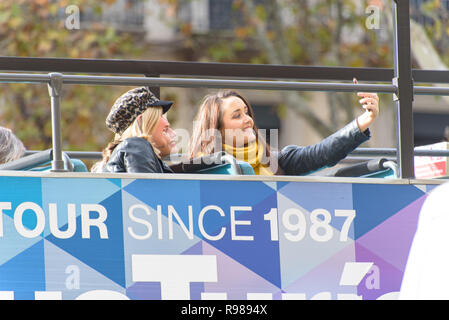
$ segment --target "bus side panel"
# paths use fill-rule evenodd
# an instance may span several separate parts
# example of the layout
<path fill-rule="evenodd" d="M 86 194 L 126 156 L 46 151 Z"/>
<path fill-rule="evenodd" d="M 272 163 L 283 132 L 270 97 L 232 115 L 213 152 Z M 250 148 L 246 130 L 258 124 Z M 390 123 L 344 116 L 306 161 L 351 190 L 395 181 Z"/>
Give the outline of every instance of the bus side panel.
<path fill-rule="evenodd" d="M 395 298 L 399 289 L 422 205 L 433 185 L 314 182 L 140 179 L 69 178 L 51 177 L 0 177 L 0 298 L 11 299 L 172 299 L 364 299 Z"/>

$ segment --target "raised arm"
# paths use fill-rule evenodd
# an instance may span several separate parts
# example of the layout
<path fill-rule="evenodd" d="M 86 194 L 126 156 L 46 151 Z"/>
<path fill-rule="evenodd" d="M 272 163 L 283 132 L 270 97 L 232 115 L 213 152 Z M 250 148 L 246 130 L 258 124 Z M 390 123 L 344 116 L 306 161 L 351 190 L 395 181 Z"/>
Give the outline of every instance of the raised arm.
<path fill-rule="evenodd" d="M 361 115 L 356 118 L 357 123 L 361 131 L 364 132 L 372 124 L 379 113 L 379 96 L 375 93 L 368 93 L 360 92 L 356 94 L 361 98 L 359 102 L 366 111 Z M 353 82 L 357 85 L 357 80 L 354 78 Z"/>

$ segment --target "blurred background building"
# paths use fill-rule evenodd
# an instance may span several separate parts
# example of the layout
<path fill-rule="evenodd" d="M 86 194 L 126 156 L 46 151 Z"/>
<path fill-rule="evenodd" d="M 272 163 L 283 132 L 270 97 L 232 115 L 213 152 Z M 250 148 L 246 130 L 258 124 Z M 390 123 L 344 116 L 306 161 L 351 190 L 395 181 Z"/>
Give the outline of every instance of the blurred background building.
<path fill-rule="evenodd" d="M 294 65 L 312 65 L 392 68 L 391 0 L 343 1 L 308 0 L 134 0 L 73 1 L 37 0 L 24 1 L 2 0 L 0 7 L 0 55 L 14 56 L 191 61 L 231 62 Z M 245 94 L 255 109 L 257 125 L 262 129 L 279 129 L 278 148 L 289 144 L 306 145 L 315 143 L 344 125 L 363 112 L 354 94 L 319 92 L 315 93 L 244 90 Z M 64 148 L 68 150 L 101 150 L 112 136 L 104 126 L 104 119 L 113 101 L 128 88 L 66 86 L 63 97 L 63 115 Z M 0 125 L 11 127 L 30 149 L 41 149 L 50 147 L 50 122 L 46 88 L 30 89 L 31 85 L 1 84 L 0 89 Z M 446 69 L 449 62 L 446 52 L 449 47 L 449 0 L 411 0 L 413 68 L 434 69 Z M 444 97 L 416 96 L 414 102 L 415 144 L 420 145 L 443 141 L 445 127 L 449 125 L 448 100 Z M 161 88 L 161 98 L 176 101 L 169 118 L 173 127 L 191 130 L 194 114 L 204 95 L 215 90 Z M 362 147 L 395 147 L 395 117 L 391 95 L 381 95 L 381 113 L 372 129 L 373 138 Z M 66 30 L 63 25 L 67 15 L 65 10 L 68 5 L 77 5 L 80 10 L 80 30 Z"/>

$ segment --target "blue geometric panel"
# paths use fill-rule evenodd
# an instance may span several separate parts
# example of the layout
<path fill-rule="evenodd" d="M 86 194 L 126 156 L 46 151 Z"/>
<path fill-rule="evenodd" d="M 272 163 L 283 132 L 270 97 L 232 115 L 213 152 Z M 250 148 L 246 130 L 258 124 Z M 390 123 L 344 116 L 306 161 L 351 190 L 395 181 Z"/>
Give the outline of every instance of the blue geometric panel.
<path fill-rule="evenodd" d="M 203 282 L 192 282 L 190 285 L 190 299 L 193 300 L 201 300 L 201 293 L 205 291 Z M 181 254 L 190 255 L 199 255 L 203 254 L 203 242 L 201 241 L 197 241 L 199 242 Z"/>
<path fill-rule="evenodd" d="M 315 235 L 310 233 L 312 225 L 310 217 L 310 213 L 292 200 L 279 193 L 278 196 L 279 226 L 279 237 L 282 283 L 282 288 L 288 287 L 306 274 L 317 268 L 331 257 L 348 247 L 353 247 L 353 241 L 350 233 L 341 240 L 341 228 L 334 228 L 329 224 L 326 229 L 321 228 L 319 235 L 328 234 L 332 236 L 322 241 Z M 290 215 L 289 219 L 285 219 L 287 210 L 296 214 Z M 299 217 L 303 217 L 302 221 Z"/>
<path fill-rule="evenodd" d="M 73 179 L 57 178 L 59 179 L 42 178 L 42 200 L 43 208 L 47 215 L 45 219 L 48 219 L 49 203 L 53 203 L 56 204 L 58 215 L 58 226 L 61 230 L 65 230 L 60 227 L 67 225 L 68 209 L 68 204 L 76 204 L 76 214 L 77 216 L 81 214 L 80 209 L 80 204 L 97 204 L 120 190 L 120 185 L 113 181 L 116 180 L 121 181 L 118 179 Z M 47 224 L 43 234 L 46 236 L 50 233 L 49 224 Z"/>
<path fill-rule="evenodd" d="M 205 180 L 201 182 L 201 205 L 203 206 L 212 204 L 229 206 L 231 204 L 237 206 L 243 206 L 256 204 L 263 200 L 274 193 L 277 193 L 271 187 L 260 181 L 247 181 L 236 183 L 236 181 L 211 181 Z"/>
<path fill-rule="evenodd" d="M 387 219 L 406 206 L 425 194 L 424 192 L 412 185 L 390 185 L 386 184 L 382 185 L 374 184 L 353 184 L 353 192 L 354 208 L 359 218 L 355 220 L 355 237 L 356 239 L 363 235 Z"/>
<path fill-rule="evenodd" d="M 171 180 L 135 180 L 122 188 L 136 198 L 156 210 L 157 205 L 162 205 L 164 209 L 169 205 L 175 206 L 175 209 L 187 208 L 186 204 L 189 204 L 193 206 L 194 210 L 198 210 L 199 204 L 198 200 L 199 188 L 199 181 Z M 167 210 L 163 210 L 166 214 Z"/>
<path fill-rule="evenodd" d="M 126 274 L 126 287 L 134 286 L 132 293 L 140 296 L 139 290 L 143 288 L 139 285 L 135 286 L 132 280 L 131 273 L 132 268 L 131 263 L 132 254 L 180 254 L 200 241 L 200 239 L 194 235 L 193 239 L 189 239 L 185 233 L 178 224 L 174 218 L 172 226 L 172 238 L 169 237 L 169 226 L 168 219 L 165 215 L 161 215 L 159 222 L 157 212 L 138 199 L 123 190 L 122 195 L 123 219 L 124 241 L 124 251 Z M 132 220 L 131 218 L 130 207 L 137 205 L 137 209 L 132 211 Z M 178 214 L 182 217 L 182 211 Z"/>
<path fill-rule="evenodd" d="M 279 242 L 270 240 L 270 227 L 269 222 L 264 220 L 264 214 L 269 213 L 271 208 L 275 208 L 277 203 L 277 194 L 274 192 L 263 200 L 257 199 L 261 202 L 252 204 L 252 211 L 242 211 L 236 215 L 236 220 L 243 221 L 250 221 L 251 225 L 235 225 L 235 232 L 236 236 L 242 236 L 253 237 L 253 240 L 240 240 L 232 239 L 231 230 L 232 226 L 229 222 L 225 225 L 226 231 L 223 237 L 219 241 L 203 240 L 212 246 L 226 254 L 255 273 L 269 281 L 280 288 L 281 284 L 280 272 L 279 249 Z M 236 201 L 231 203 L 242 204 Z M 264 248 L 262 251 L 257 248 Z M 249 203 L 243 203 L 244 206 Z M 226 215 L 230 214 L 226 212 Z"/>
<path fill-rule="evenodd" d="M 247 293 L 256 293 L 260 292 L 265 293 L 271 293 L 278 292 L 280 288 L 261 276 L 261 275 L 248 268 L 236 260 L 202 240 L 202 254 L 216 256 L 217 261 L 218 281 L 216 282 L 208 282 L 204 283 L 205 292 L 210 292 L 214 293 L 218 292 L 225 293 L 228 300 L 247 300 Z M 228 289 L 232 287 L 232 291 Z"/>
<path fill-rule="evenodd" d="M 340 278 L 346 262 L 350 262 L 355 261 L 355 243 L 353 242 L 334 254 L 329 255 L 327 259 L 323 260 L 310 271 L 302 275 L 288 286 L 283 288 L 286 292 L 297 293 L 305 293 L 307 300 L 322 292 L 332 292 L 332 299 L 336 299 L 338 294 L 344 293 L 347 294 L 357 294 L 357 287 L 353 286 L 344 286 L 340 285 Z M 297 268 L 297 272 L 299 273 L 299 268 Z"/>
<path fill-rule="evenodd" d="M 77 229 L 75 235 L 68 239 L 59 239 L 50 234 L 46 239 L 75 257 L 125 288 L 124 261 L 123 230 L 122 213 L 121 190 L 99 203 L 102 206 L 107 210 L 107 218 L 104 223 L 106 223 L 108 239 L 101 239 L 99 227 L 90 227 L 90 238 L 86 239 L 82 239 L 81 224 L 81 215 L 77 217 Z M 95 219 L 98 213 L 90 212 L 91 219 Z"/>
<path fill-rule="evenodd" d="M 194 245 L 201 240 L 194 235 L 193 239 L 189 239 L 186 234 L 177 223 L 175 218 L 173 218 L 172 230 L 169 230 L 169 225 L 168 218 L 162 214 L 159 222 L 156 211 L 147 205 L 146 210 L 140 207 L 132 212 L 133 221 L 129 215 L 130 207 L 134 205 L 145 206 L 145 204 L 125 191 L 122 191 L 123 211 L 124 215 L 123 220 L 123 224 L 125 233 L 124 237 L 126 246 L 131 251 L 150 254 L 179 254 Z M 178 211 L 181 217 L 184 212 Z M 172 231 L 172 238 L 170 238 L 170 231 Z M 187 229 L 188 224 L 186 220 Z M 159 224 L 161 228 L 159 231 Z"/>
<path fill-rule="evenodd" d="M 132 299 L 161 299 L 161 284 L 157 282 L 133 282 L 132 256 L 149 254 L 174 255 L 205 255 L 217 262 L 206 272 L 216 273 L 217 279 L 190 283 L 190 299 L 225 296 L 229 299 L 247 299 L 247 293 L 262 293 L 274 299 L 312 297 L 327 293 L 334 299 L 344 293 L 362 295 L 364 299 L 373 299 L 398 290 L 421 208 L 433 185 L 386 184 L 366 184 L 365 180 L 355 183 L 303 181 L 238 181 L 228 177 L 221 180 L 203 179 L 192 180 L 107 178 L 53 177 L 0 177 L 0 202 L 11 203 L 11 209 L 4 209 L 0 222 L 0 291 L 13 291 L 15 299 L 34 299 L 34 291 L 61 291 L 63 299 L 75 299 L 88 291 L 99 290 L 115 291 Z M 365 275 L 364 283 L 340 285 L 343 269 L 350 263 L 373 263 L 379 268 Z M 25 202 L 31 202 L 44 212 L 45 224 L 43 235 L 29 235 L 22 225 L 32 229 L 36 224 L 36 213 L 26 209 L 21 222 L 14 215 L 18 205 Z M 56 204 L 58 230 L 50 228 L 50 204 Z M 178 265 L 172 279 L 185 277 L 183 265 Z M 74 205 L 76 222 L 68 219 L 69 203 Z M 373 291 L 374 271 L 378 272 L 380 286 Z M 74 233 L 64 238 L 64 232 L 75 226 Z M 103 213 L 108 214 L 103 223 L 96 219 Z M 90 211 L 82 213 L 84 205 L 90 205 Z M 190 227 L 193 227 L 193 236 L 190 240 Z M 193 220 L 190 226 L 189 215 L 191 211 Z M 336 210 L 348 210 L 338 215 Z M 106 229 L 107 239 L 102 238 Z M 349 214 L 356 212 L 354 219 Z M 283 293 L 292 294 L 286 298 Z M 168 213 L 173 209 L 173 216 Z"/>
<path fill-rule="evenodd" d="M 306 210 L 310 212 L 316 209 L 324 209 L 328 211 L 332 218 L 329 224 L 338 230 L 341 230 L 345 221 L 345 217 L 339 217 L 335 216 L 335 210 L 353 210 L 352 188 L 353 184 L 347 183 L 317 183 L 291 182 L 283 186 L 278 192 L 296 203 Z"/>
<path fill-rule="evenodd" d="M 326 209 L 332 213 L 336 209 L 352 209 L 352 184 L 348 183 L 316 183 L 292 182 L 277 190 L 287 198 L 291 199 L 305 209 L 310 212 L 315 209 L 320 208 Z"/>
<path fill-rule="evenodd" d="M 43 239 L 37 243 L 21 253 L 17 255 L 12 259 L 0 266 L 0 291 L 14 291 L 14 300 L 34 300 L 34 291 L 45 291 L 45 271 L 44 250 Z"/>
<path fill-rule="evenodd" d="M 42 178 L 43 201 L 47 203 L 51 202 L 58 203 L 98 203 L 115 193 L 122 188 L 112 179 L 80 179 L 58 178 Z"/>
<path fill-rule="evenodd" d="M 102 200 L 105 199 L 119 190 L 121 185 L 112 179 L 90 179 L 50 178 L 42 178 L 42 182 L 43 198 L 48 202 L 60 202 L 63 200 L 67 203 L 78 203 L 82 197 L 83 203 L 98 203 Z"/>
<path fill-rule="evenodd" d="M 46 291 L 60 291 L 64 300 L 73 300 L 86 292 L 100 289 L 105 290 L 109 290 L 119 292 L 125 294 L 125 289 L 96 270 L 87 265 L 53 244 L 47 240 L 43 240 L 45 249 Z"/>
<path fill-rule="evenodd" d="M 0 176 L 0 202 L 11 202 L 12 209 L 3 211 L 7 216 L 13 217 L 15 208 L 21 203 L 26 202 L 32 202 L 42 207 L 42 199 L 41 178 L 19 177 L 10 177 Z"/>
<path fill-rule="evenodd" d="M 262 182 L 244 181 L 246 182 L 236 183 L 232 181 L 201 181 L 201 190 L 200 194 L 201 204 L 201 208 L 212 205 L 217 206 L 223 210 L 226 216 L 227 217 L 222 217 L 217 213 L 205 215 L 204 221 L 204 225 L 209 234 L 214 235 L 218 234 L 222 227 L 229 223 L 230 207 L 233 206 L 253 206 L 253 207 L 270 196 L 277 193 L 271 187 Z M 275 206 L 267 208 L 265 212 L 259 213 L 263 221 L 263 215 L 269 212 L 271 208 L 275 208 Z M 240 215 L 245 213 L 236 212 L 236 218 Z"/>
<path fill-rule="evenodd" d="M 38 236 L 39 237 L 27 238 L 22 236 L 16 229 L 14 225 L 14 219 L 6 215 L 3 218 L 3 232 L 4 236 L 0 238 L 0 265 L 1 265 L 32 246 L 37 242 L 42 241 L 42 237 Z"/>
<path fill-rule="evenodd" d="M 106 179 L 110 182 L 114 184 L 118 187 L 121 188 L 122 186 L 122 179 Z"/>
<path fill-rule="evenodd" d="M 168 180 L 136 180 L 126 185 L 123 190 L 155 211 L 160 207 L 160 212 L 164 217 L 168 217 L 168 207 L 171 206 L 173 210 L 177 213 L 185 227 L 189 228 L 189 221 L 188 217 L 190 208 L 191 207 L 194 225 L 193 230 L 196 237 L 201 236 L 196 224 L 198 220 L 198 216 L 201 210 L 199 198 L 200 188 L 200 181 Z M 163 225 L 166 239 L 167 225 Z M 177 219 L 173 217 L 174 224 L 178 225 Z M 154 214 L 149 218 L 153 219 L 157 216 Z M 157 223 L 153 226 L 156 230 Z"/>

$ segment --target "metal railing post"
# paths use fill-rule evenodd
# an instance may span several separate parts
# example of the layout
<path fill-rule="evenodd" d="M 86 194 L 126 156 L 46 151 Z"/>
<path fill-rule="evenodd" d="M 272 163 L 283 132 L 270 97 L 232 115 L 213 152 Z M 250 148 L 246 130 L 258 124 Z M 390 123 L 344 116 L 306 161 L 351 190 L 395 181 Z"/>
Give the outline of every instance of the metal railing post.
<path fill-rule="evenodd" d="M 61 126 L 61 122 L 60 103 L 62 87 L 63 79 L 63 75 L 60 73 L 49 73 L 50 80 L 48 84 L 48 89 L 51 100 L 51 107 L 52 129 L 52 153 L 53 151 L 52 170 L 50 171 L 57 172 L 65 172 L 64 163 L 62 156 L 62 145 Z"/>
<path fill-rule="evenodd" d="M 149 86 L 150 91 L 159 99 L 160 99 L 160 86 Z M 145 74 L 145 77 L 160 77 L 160 74 L 152 73 L 154 74 Z"/>
<path fill-rule="evenodd" d="M 393 96 L 396 109 L 397 121 L 397 145 L 398 151 L 397 155 L 398 173 L 398 178 L 414 178 L 414 143 L 413 112 L 412 108 L 414 91 L 413 86 L 411 63 L 410 26 L 410 17 L 409 10 L 410 4 L 409 0 L 395 0 L 392 5 L 393 13 L 393 39 L 394 75 L 393 84 L 397 85 L 397 94 Z"/>

